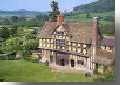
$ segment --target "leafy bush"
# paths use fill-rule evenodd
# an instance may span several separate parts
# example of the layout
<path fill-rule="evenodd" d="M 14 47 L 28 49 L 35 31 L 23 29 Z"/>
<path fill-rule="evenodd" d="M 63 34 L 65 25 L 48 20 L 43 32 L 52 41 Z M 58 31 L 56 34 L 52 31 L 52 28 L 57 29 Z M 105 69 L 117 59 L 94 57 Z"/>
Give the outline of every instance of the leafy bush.
<path fill-rule="evenodd" d="M 101 75 L 97 75 L 96 79 L 95 77 L 94 80 L 95 81 L 108 81 L 115 80 L 115 74 L 112 72 L 108 72 L 110 73 L 105 73 Z"/>
<path fill-rule="evenodd" d="M 112 16 L 105 16 L 104 18 L 103 16 L 103 20 L 108 21 L 114 21 L 114 17 Z"/>

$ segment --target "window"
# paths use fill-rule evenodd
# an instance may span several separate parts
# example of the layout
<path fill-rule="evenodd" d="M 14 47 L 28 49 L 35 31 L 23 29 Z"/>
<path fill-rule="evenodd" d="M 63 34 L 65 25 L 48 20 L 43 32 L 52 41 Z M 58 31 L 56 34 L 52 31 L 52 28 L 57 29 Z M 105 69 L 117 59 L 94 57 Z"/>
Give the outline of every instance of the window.
<path fill-rule="evenodd" d="M 71 51 L 71 46 L 69 46 L 69 51 Z"/>
<path fill-rule="evenodd" d="M 87 47 L 85 43 L 83 46 L 83 48 L 86 48 Z"/>
<path fill-rule="evenodd" d="M 47 44 L 47 48 L 51 47 L 50 46 L 50 44 Z"/>
<path fill-rule="evenodd" d="M 78 53 L 81 53 L 81 48 L 78 48 L 77 52 L 78 50 Z"/>
<path fill-rule="evenodd" d="M 42 39 L 39 39 L 39 42 L 42 42 Z"/>
<path fill-rule="evenodd" d="M 68 42 L 68 45 L 71 46 L 71 42 Z"/>
<path fill-rule="evenodd" d="M 43 42 L 47 41 L 45 40 L 47 39 L 43 39 Z"/>
<path fill-rule="evenodd" d="M 50 41 L 50 39 L 47 39 L 47 43 L 51 42 Z"/>
<path fill-rule="evenodd" d="M 44 42 L 43 47 L 46 47 L 46 44 Z"/>
<path fill-rule="evenodd" d="M 81 46 L 79 43 L 78 46 Z"/>
<path fill-rule="evenodd" d="M 63 38 L 64 37 L 60 35 L 59 38 Z"/>
<path fill-rule="evenodd" d="M 42 47 L 42 39 L 39 39 L 39 47 Z"/>
<path fill-rule="evenodd" d="M 77 49 L 74 47 L 72 47 L 72 51 L 75 52 L 76 52 Z"/>
<path fill-rule="evenodd" d="M 62 49 L 65 49 L 65 47 L 62 47 Z"/>
<path fill-rule="evenodd" d="M 57 46 L 57 49 L 60 49 L 60 46 Z"/>
<path fill-rule="evenodd" d="M 79 60 L 78 59 L 77 64 L 84 65 L 84 60 Z"/>
<path fill-rule="evenodd" d="M 54 45 L 54 49 L 56 49 L 56 45 Z"/>
<path fill-rule="evenodd" d="M 51 39 L 51 43 L 53 43 L 53 39 Z"/>
<path fill-rule="evenodd" d="M 83 49 L 83 53 L 84 55 L 87 54 L 87 50 L 85 49 Z"/>
<path fill-rule="evenodd" d="M 72 46 L 76 46 L 76 43 L 72 43 Z"/>
<path fill-rule="evenodd" d="M 51 44 L 51 48 L 53 48 L 53 44 Z"/>
<path fill-rule="evenodd" d="M 39 43 L 39 47 L 42 47 L 42 43 Z"/>
<path fill-rule="evenodd" d="M 63 39 L 56 39 L 56 44 L 61 46 L 65 45 L 65 40 Z"/>

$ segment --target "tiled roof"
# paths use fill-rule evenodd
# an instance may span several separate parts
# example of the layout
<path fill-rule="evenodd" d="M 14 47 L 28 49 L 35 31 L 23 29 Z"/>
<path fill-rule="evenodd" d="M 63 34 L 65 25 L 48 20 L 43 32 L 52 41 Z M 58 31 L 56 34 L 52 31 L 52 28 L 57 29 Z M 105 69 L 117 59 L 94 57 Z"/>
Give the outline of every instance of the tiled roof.
<path fill-rule="evenodd" d="M 114 48 L 115 42 L 115 37 L 111 36 L 104 36 L 102 43 L 102 45 L 109 46 L 113 46 Z"/>
<path fill-rule="evenodd" d="M 92 40 L 91 41 L 92 37 L 92 23 L 87 23 L 89 22 L 85 23 L 84 22 L 78 23 L 69 23 L 71 22 L 63 24 L 63 27 L 67 30 L 65 31 L 69 31 L 68 32 L 72 37 L 71 36 L 71 41 L 72 41 L 75 42 L 73 41 L 83 43 L 90 44 Z M 40 31 L 38 36 L 43 37 L 50 37 L 50 36 L 54 30 L 58 27 L 57 22 L 46 22 L 42 30 Z"/>
<path fill-rule="evenodd" d="M 107 52 L 107 51 L 100 48 L 97 48 L 96 53 L 97 57 L 96 55 L 95 62 L 97 63 L 106 65 L 110 65 L 114 63 L 115 56 L 114 52 Z"/>

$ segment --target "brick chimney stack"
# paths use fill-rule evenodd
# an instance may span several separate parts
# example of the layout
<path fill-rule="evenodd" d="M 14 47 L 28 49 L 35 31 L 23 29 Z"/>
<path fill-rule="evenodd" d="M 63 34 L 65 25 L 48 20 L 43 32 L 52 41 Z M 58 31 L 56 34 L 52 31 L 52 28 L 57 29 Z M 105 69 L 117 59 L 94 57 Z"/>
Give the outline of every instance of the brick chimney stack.
<path fill-rule="evenodd" d="M 97 45 L 98 35 L 98 25 L 99 25 L 98 21 L 99 17 L 93 17 L 93 22 L 92 35 L 92 43 L 95 47 Z"/>
<path fill-rule="evenodd" d="M 62 25 L 64 22 L 64 16 L 62 15 L 58 15 L 57 19 L 57 23 L 58 25 Z"/>
<path fill-rule="evenodd" d="M 91 58 L 92 62 L 94 62 L 94 61 L 96 57 L 97 46 L 98 34 L 98 28 L 99 30 L 98 25 L 99 25 L 98 21 L 98 17 L 93 17 L 93 21 L 92 34 L 92 54 Z M 90 69 L 95 69 L 96 67 L 97 66 L 93 63 L 91 63 L 92 64 L 92 68 Z"/>

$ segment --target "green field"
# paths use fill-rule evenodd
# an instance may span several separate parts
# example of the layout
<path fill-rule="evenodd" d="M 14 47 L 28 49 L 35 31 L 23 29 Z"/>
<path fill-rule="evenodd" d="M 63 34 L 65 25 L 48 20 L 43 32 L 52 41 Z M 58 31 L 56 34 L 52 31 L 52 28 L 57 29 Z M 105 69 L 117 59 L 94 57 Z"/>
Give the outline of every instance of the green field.
<path fill-rule="evenodd" d="M 86 18 L 86 13 L 73 13 L 68 16 L 65 16 L 65 20 L 67 21 L 71 21 L 74 22 L 72 21 L 83 22 L 90 22 L 92 19 L 92 17 L 99 16 L 105 18 L 103 17 L 110 16 L 115 16 L 115 14 L 112 10 L 112 12 L 108 12 L 100 13 L 88 13 L 90 14 L 90 18 Z"/>
<path fill-rule="evenodd" d="M 86 77 L 82 74 L 78 74 L 62 73 L 51 72 L 51 71 L 48 66 L 41 64 L 33 63 L 23 60 L 0 60 L 0 80 L 3 80 L 5 82 L 93 82 L 92 76 L 90 79 L 90 77 Z"/>

